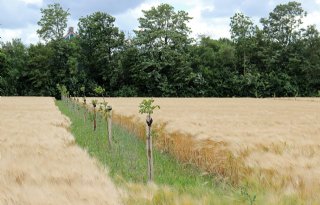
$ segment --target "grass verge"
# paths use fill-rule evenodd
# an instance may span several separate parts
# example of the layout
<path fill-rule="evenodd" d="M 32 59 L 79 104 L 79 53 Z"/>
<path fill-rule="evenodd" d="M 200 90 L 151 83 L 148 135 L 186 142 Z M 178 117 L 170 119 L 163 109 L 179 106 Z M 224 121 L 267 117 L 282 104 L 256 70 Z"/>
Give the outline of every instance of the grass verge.
<path fill-rule="evenodd" d="M 72 123 L 70 129 L 75 138 L 78 145 L 87 150 L 90 155 L 100 161 L 103 165 L 108 167 L 109 173 L 116 183 L 127 191 L 124 197 L 124 203 L 130 205 L 137 204 L 141 205 L 146 204 L 150 205 L 157 204 L 252 204 L 295 204 L 299 201 L 290 197 L 285 200 L 280 200 L 271 201 L 265 198 L 266 195 L 261 192 L 257 193 L 246 186 L 236 187 L 229 185 L 224 181 L 218 180 L 213 176 L 207 175 L 191 165 L 179 163 L 179 162 L 167 154 L 154 150 L 154 168 L 155 184 L 146 184 L 146 176 L 147 164 L 145 143 L 134 135 L 117 124 L 113 124 L 113 144 L 111 149 L 108 144 L 107 127 L 106 122 L 100 114 L 98 114 L 97 125 L 97 130 L 93 132 L 93 115 L 80 106 L 62 101 L 56 101 L 56 104 L 64 115 L 68 116 Z"/>

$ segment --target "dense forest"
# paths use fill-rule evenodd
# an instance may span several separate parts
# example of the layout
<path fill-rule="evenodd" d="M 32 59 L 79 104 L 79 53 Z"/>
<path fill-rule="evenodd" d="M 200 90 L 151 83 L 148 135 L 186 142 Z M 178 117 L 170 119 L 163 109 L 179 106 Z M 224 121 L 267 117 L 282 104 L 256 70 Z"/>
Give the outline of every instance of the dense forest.
<path fill-rule="evenodd" d="M 277 6 L 270 12 L 268 17 L 261 18 L 259 25 L 255 25 L 251 18 L 242 13 L 236 13 L 230 19 L 230 27 L 231 39 L 212 39 L 206 36 L 200 36 L 196 39 L 190 37 L 191 31 L 187 24 L 192 18 L 184 11 L 176 11 L 171 5 L 165 4 L 143 11 L 143 17 L 139 18 L 139 27 L 130 38 L 115 26 L 115 17 L 103 12 L 97 12 L 79 19 L 77 34 L 74 38 L 68 39 L 63 38 L 66 31 L 69 12 L 59 4 L 52 4 L 40 10 L 42 16 L 38 23 L 39 28 L 37 32 L 43 41 L 37 44 L 25 45 L 18 39 L 14 39 L 10 42 L 1 42 L 0 53 L 0 95 L 16 95 L 59 96 L 58 86 L 64 85 L 75 95 L 83 95 L 79 88 L 84 87 L 86 96 L 95 95 L 93 91 L 95 87 L 102 86 L 105 90 L 105 96 L 176 96 L 241 97 L 320 96 L 320 33 L 314 25 L 302 27 L 303 18 L 307 15 L 299 2 L 289 2 Z"/>

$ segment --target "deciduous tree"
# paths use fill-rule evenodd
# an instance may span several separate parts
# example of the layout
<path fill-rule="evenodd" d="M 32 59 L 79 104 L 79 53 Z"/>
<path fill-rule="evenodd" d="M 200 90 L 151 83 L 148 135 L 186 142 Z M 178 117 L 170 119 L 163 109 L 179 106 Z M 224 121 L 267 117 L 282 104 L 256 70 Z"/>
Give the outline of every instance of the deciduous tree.
<path fill-rule="evenodd" d="M 53 40 L 57 40 L 63 38 L 65 29 L 66 29 L 67 25 L 67 19 L 70 14 L 67 9 L 65 11 L 59 3 L 55 3 L 53 4 L 49 4 L 47 8 L 41 8 L 41 12 L 42 16 L 38 23 L 40 27 L 37 31 L 40 37 L 46 41 Z"/>
<path fill-rule="evenodd" d="M 88 16 L 80 19 L 78 24 L 79 28 L 79 40 L 81 51 L 81 60 L 82 66 L 86 69 L 88 74 L 94 81 L 100 85 L 103 85 L 110 89 L 110 79 L 112 78 L 112 74 L 115 69 L 117 61 L 116 60 L 116 54 L 122 48 L 124 41 L 124 33 L 120 31 L 114 24 L 115 18 L 110 15 L 106 13 L 100 12 L 96 12 Z"/>

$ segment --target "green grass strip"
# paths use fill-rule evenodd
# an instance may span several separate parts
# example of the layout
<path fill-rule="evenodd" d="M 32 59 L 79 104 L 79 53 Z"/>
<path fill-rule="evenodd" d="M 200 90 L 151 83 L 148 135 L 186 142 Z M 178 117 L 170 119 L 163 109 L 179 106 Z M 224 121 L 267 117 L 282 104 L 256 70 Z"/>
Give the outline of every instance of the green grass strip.
<path fill-rule="evenodd" d="M 77 144 L 86 149 L 90 155 L 98 159 L 102 164 L 107 166 L 112 177 L 120 176 L 129 182 L 146 182 L 147 163 L 146 154 L 146 148 L 145 143 L 123 128 L 116 124 L 113 124 L 113 144 L 111 150 L 108 144 L 107 123 L 98 113 L 97 122 L 97 130 L 93 132 L 92 114 L 87 113 L 87 119 L 85 123 L 84 118 L 84 108 L 71 108 L 66 102 L 60 101 L 56 101 L 56 104 L 64 115 L 68 116 L 72 123 L 70 129 L 76 140 Z M 181 187 L 190 186 L 198 186 L 200 185 L 208 187 L 216 186 L 216 185 L 211 177 L 202 175 L 199 170 L 189 165 L 185 165 L 180 163 L 172 157 L 156 150 L 154 150 L 154 169 L 155 183 Z"/>
<path fill-rule="evenodd" d="M 145 184 L 147 180 L 147 166 L 146 147 L 145 142 L 136 137 L 135 135 L 129 132 L 122 127 L 114 123 L 112 128 L 113 136 L 112 150 L 109 146 L 107 133 L 107 123 L 100 113 L 97 116 L 97 129 L 93 132 L 93 115 L 80 106 L 73 106 L 75 105 L 64 101 L 56 101 L 56 104 L 62 113 L 68 117 L 72 123 L 70 129 L 75 138 L 78 145 L 87 150 L 90 155 L 100 161 L 100 163 L 108 168 L 109 174 L 114 180 L 118 184 L 131 182 L 141 184 Z M 191 165 L 183 164 L 179 162 L 174 158 L 165 153 L 162 153 L 154 149 L 154 182 L 159 185 L 163 185 L 168 186 L 174 190 L 175 196 L 171 194 L 162 196 L 161 192 L 161 203 L 157 202 L 159 196 L 155 196 L 154 200 L 149 203 L 132 201 L 126 204 L 175 204 L 175 200 L 171 203 L 169 203 L 170 197 L 176 197 L 183 196 L 192 197 L 192 199 L 200 199 L 204 201 L 199 204 L 248 204 L 247 196 L 242 194 L 239 189 L 217 180 L 212 176 L 205 175 L 198 169 Z M 84 113 L 87 112 L 86 123 L 84 120 Z M 199 203 L 190 203 L 194 205 Z"/>

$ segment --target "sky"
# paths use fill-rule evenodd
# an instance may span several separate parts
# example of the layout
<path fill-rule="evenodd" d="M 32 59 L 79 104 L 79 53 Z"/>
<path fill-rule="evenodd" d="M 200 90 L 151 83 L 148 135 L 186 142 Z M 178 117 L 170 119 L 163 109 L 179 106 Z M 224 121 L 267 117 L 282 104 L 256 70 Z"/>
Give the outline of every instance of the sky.
<path fill-rule="evenodd" d="M 138 27 L 138 18 L 143 16 L 141 10 L 147 10 L 162 3 L 167 3 L 172 5 L 176 11 L 181 10 L 188 12 L 193 19 L 189 22 L 189 26 L 192 30 L 192 37 L 196 37 L 199 35 L 205 35 L 217 39 L 221 37 L 230 37 L 229 29 L 230 18 L 236 12 L 242 12 L 248 16 L 250 16 L 255 23 L 259 25 L 259 19 L 263 17 L 268 17 L 268 14 L 279 4 L 287 3 L 289 0 L 170 0 L 166 1 L 160 0 L 0 0 L 0 40 L 5 42 L 9 41 L 13 38 L 20 38 L 25 44 L 36 43 L 40 40 L 36 32 L 38 28 L 37 23 L 41 17 L 40 8 L 46 8 L 48 4 L 56 3 L 60 3 L 64 9 L 68 9 L 71 14 L 68 20 L 68 25 L 77 28 L 77 23 L 79 18 L 92 14 L 93 12 L 100 11 L 108 13 L 116 18 L 115 24 L 128 35 L 133 35 L 132 31 Z M 302 5 L 303 9 L 309 14 L 304 20 L 304 26 L 314 24 L 320 29 L 320 0 L 298 0 Z"/>

